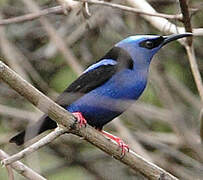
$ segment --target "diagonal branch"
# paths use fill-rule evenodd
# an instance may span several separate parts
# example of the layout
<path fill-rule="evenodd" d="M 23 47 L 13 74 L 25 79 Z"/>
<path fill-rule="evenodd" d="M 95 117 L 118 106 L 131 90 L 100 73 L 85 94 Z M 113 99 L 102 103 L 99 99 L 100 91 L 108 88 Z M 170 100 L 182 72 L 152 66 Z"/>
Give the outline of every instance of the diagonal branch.
<path fill-rule="evenodd" d="M 10 164 L 18 160 L 19 160 L 35 151 L 51 142 L 57 138 L 58 137 L 67 132 L 67 130 L 65 128 L 59 127 L 57 128 L 52 132 L 48 134 L 48 135 L 41 139 L 36 143 L 35 143 L 24 149 L 18 153 L 3 160 L 2 161 L 3 164 Z"/>
<path fill-rule="evenodd" d="M 132 151 L 126 152 L 124 157 L 122 156 L 121 151 L 118 146 L 107 139 L 99 132 L 93 128 L 89 126 L 80 128 L 75 122 L 75 118 L 71 114 L 44 95 L 24 80 L 7 66 L 2 62 L 0 60 L 0 77 L 3 81 L 7 83 L 20 94 L 30 101 L 30 102 L 36 106 L 41 110 L 49 115 L 49 117 L 56 121 L 56 122 L 65 126 L 68 132 L 81 136 L 89 142 L 107 153 L 116 159 L 127 165 L 127 166 L 136 171 L 139 170 L 143 174 L 150 179 L 158 179 L 163 176 L 169 180 L 174 180 L 178 178 L 176 178 L 164 170 L 160 168 L 154 164 L 147 161 L 143 158 Z"/>
<path fill-rule="evenodd" d="M 75 1 L 86 2 L 90 4 L 93 4 L 105 6 L 117 9 L 123 10 L 129 12 L 151 16 L 160 17 L 168 19 L 175 19 L 182 20 L 182 15 L 178 14 L 176 15 L 172 15 L 161 13 L 155 12 L 157 13 L 151 13 L 143 10 L 137 9 L 139 8 L 134 8 L 127 6 L 122 5 L 108 2 L 104 1 L 94 0 L 77 0 Z"/>
<path fill-rule="evenodd" d="M 30 21 L 38 18 L 42 16 L 44 16 L 55 13 L 63 13 L 64 11 L 64 6 L 56 6 L 54 7 L 53 7 L 41 10 L 39 12 L 35 12 L 27 14 L 20 16 L 7 19 L 1 19 L 0 21 L 0 25 L 6 25 L 10 24 L 23 22 L 28 21 Z M 67 4 L 66 8 L 69 12 L 70 10 L 79 8 L 79 3 L 75 2 L 71 0 L 69 0 L 68 2 L 68 6 Z"/>
<path fill-rule="evenodd" d="M 164 31 L 170 33 L 175 33 L 180 32 L 178 33 L 183 33 L 185 32 L 185 28 L 183 27 L 178 27 L 174 24 L 169 21 L 165 18 L 160 17 L 148 16 L 141 14 L 142 17 L 156 28 L 161 31 Z M 142 3 L 140 3 L 140 0 L 126 0 L 126 2 L 132 6 L 132 7 L 137 8 L 144 11 L 144 10 L 150 13 L 156 13 L 156 11 L 146 0 L 142 0 Z M 203 28 L 195 28 L 197 29 L 193 29 L 193 35 L 196 36 L 202 36 L 203 34 Z"/>
<path fill-rule="evenodd" d="M 199 69 L 197 64 L 196 55 L 195 57 L 194 46 L 192 45 L 190 46 L 188 45 L 183 46 L 185 47 L 188 57 L 188 58 L 190 65 L 193 76 L 198 90 L 200 97 L 203 103 L 203 85 L 201 75 L 199 71 Z M 203 107 L 203 104 L 202 105 Z"/>
<path fill-rule="evenodd" d="M 64 7 L 62 6 L 56 6 L 50 8 L 44 9 L 38 12 L 35 12 L 27 14 L 20 16 L 7 19 L 3 19 L 0 21 L 0 25 L 5 25 L 22 22 L 29 21 L 36 19 L 42 16 L 44 16 L 55 13 L 63 13 L 64 11 Z M 180 14 L 176 15 L 171 15 L 160 13 L 150 13 L 134 8 L 117 4 L 110 3 L 102 1 L 90 0 L 80 0 L 88 3 L 101 5 L 119 9 L 126 11 L 131 12 L 138 14 L 143 14 L 151 16 L 162 17 L 169 19 L 176 19 L 181 20 L 182 18 L 182 16 Z M 74 9 L 78 7 L 79 3 L 75 2 L 76 3 L 68 6 L 67 6 L 65 10 L 69 10 Z"/>
<path fill-rule="evenodd" d="M 26 178 L 30 180 L 45 180 L 47 179 L 43 177 L 28 167 L 26 166 L 22 163 L 18 161 L 13 163 L 10 166 L 17 172 Z M 0 159 L 2 160 L 9 157 L 8 153 L 7 155 L 3 150 L 0 150 Z"/>
<path fill-rule="evenodd" d="M 143 1 L 142 3 L 130 0 L 128 0 L 129 4 L 130 4 L 136 8 L 134 8 L 117 4 L 109 3 L 104 1 L 88 0 L 79 0 L 71 1 L 70 0 L 66 2 L 68 2 L 68 6 L 66 6 L 67 11 L 68 10 L 72 9 L 76 9 L 80 7 L 78 2 L 75 1 L 84 1 L 89 3 L 107 6 L 114 8 L 119 9 L 126 11 L 131 12 L 142 15 L 143 17 L 148 16 L 146 19 L 156 27 L 162 31 L 165 29 L 171 32 L 171 33 L 175 33 L 177 28 L 180 32 L 184 32 L 184 29 L 181 27 L 175 28 L 174 24 L 173 24 L 166 20 L 167 19 L 177 19 L 182 20 L 182 16 L 180 14 L 176 15 L 172 15 L 160 13 L 157 12 L 144 0 Z M 30 21 L 49 14 L 58 13 L 64 13 L 64 7 L 60 6 L 56 6 L 50 8 L 44 9 L 37 12 L 35 12 L 20 16 L 7 19 L 4 19 L 0 20 L 0 25 L 6 25 L 10 24 L 23 22 L 28 21 Z M 194 28 L 193 31 L 193 35 L 198 36 L 203 36 L 203 28 Z M 153 22 L 154 18 L 157 18 L 155 17 L 163 18 L 158 20 L 158 19 Z M 170 30 L 166 29 L 166 28 L 170 27 Z M 144 5 L 147 3 L 147 6 Z M 157 21 L 161 20 L 160 21 L 160 22 Z"/>

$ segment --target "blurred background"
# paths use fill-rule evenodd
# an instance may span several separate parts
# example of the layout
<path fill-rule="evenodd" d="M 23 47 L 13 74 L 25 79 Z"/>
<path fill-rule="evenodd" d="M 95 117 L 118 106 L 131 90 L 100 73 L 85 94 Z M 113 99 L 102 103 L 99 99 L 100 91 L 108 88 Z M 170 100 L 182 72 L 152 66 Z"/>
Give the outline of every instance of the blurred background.
<path fill-rule="evenodd" d="M 168 34 L 168 26 L 161 31 L 156 29 L 140 15 L 109 7 L 97 5 L 89 5 L 91 18 L 81 5 L 71 10 L 65 16 L 62 12 L 51 14 L 32 20 L 0 26 L 0 58 L 25 79 L 45 94 L 54 100 L 67 86 L 81 74 L 82 70 L 100 58 L 117 42 L 130 35 L 141 34 L 158 34 L 163 35 Z M 136 152 L 181 179 L 203 179 L 203 152 L 200 145 L 200 112 L 202 105 L 191 70 L 185 48 L 177 42 L 173 42 L 161 50 L 154 58 L 150 69 L 149 82 L 145 91 L 140 99 L 126 112 L 117 119 L 105 126 L 105 130 L 119 136 Z M 21 161 L 50 180 L 58 180 L 71 179 L 82 180 L 147 179 L 140 174 L 136 174 L 126 166 L 85 141 L 73 135 L 63 135 L 52 143 L 27 157 Z M 19 131 L 25 128 L 28 124 L 38 120 L 42 113 L 34 107 L 26 100 L 0 80 L 0 148 L 10 154 L 16 153 L 24 148 L 8 143 L 9 139 Z M 58 6 L 60 2 L 53 0 L 23 0 L 19 1 L 11 0 L 0 0 L 0 19 L 6 19 L 23 15 L 36 10 L 36 6 L 41 9 L 45 9 Z M 179 1 L 173 0 L 146 0 L 158 12 L 169 14 L 181 14 Z M 189 5 L 192 16 L 191 21 L 193 27 L 203 27 L 203 7 L 202 0 L 190 0 Z M 199 70 L 203 76 L 203 37 L 194 37 L 194 44 Z M 0 180 L 9 179 L 5 168 L 0 167 Z M 178 26 L 183 26 L 182 22 L 176 19 L 169 20 Z M 117 0 L 110 2 L 131 6 L 125 1 Z M 15 174 L 15 179 L 25 179 L 21 175 Z"/>

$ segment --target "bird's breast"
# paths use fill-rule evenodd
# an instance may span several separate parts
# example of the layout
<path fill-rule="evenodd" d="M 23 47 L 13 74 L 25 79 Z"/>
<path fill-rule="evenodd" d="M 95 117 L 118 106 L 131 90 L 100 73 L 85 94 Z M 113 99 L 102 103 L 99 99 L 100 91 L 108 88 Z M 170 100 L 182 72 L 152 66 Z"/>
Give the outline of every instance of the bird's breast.
<path fill-rule="evenodd" d="M 132 100 L 136 100 L 141 94 L 145 88 L 146 84 L 146 81 L 141 74 L 137 74 L 129 70 L 125 70 L 117 73 L 112 78 L 102 85 L 84 95 L 79 99 L 70 105 L 67 109 L 72 112 L 79 111 L 83 113 L 89 121 L 89 125 L 91 122 L 93 126 L 101 126 L 114 118 L 119 115 L 127 109 L 133 102 Z M 94 123 L 94 119 L 98 119 L 95 121 Z"/>

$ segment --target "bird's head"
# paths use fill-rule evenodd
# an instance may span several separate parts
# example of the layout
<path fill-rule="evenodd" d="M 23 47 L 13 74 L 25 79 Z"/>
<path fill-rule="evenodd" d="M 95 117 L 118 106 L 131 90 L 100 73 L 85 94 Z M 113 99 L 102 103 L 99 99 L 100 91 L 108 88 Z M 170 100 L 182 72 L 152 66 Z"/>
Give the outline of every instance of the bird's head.
<path fill-rule="evenodd" d="M 116 46 L 122 48 L 127 51 L 132 58 L 138 69 L 139 65 L 141 67 L 148 65 L 149 65 L 150 62 L 154 54 L 156 54 L 158 51 L 160 49 L 165 45 L 172 41 L 189 36 L 192 36 L 192 33 L 185 33 L 183 34 L 175 34 L 167 36 L 151 35 L 141 35 L 131 36 L 121 41 L 114 46 Z"/>

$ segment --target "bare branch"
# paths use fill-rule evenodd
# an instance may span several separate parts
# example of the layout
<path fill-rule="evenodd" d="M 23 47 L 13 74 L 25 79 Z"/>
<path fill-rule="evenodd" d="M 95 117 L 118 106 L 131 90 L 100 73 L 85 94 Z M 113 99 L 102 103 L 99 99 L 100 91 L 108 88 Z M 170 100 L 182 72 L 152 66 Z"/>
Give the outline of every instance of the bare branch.
<path fill-rule="evenodd" d="M 22 175 L 26 178 L 30 180 L 45 180 L 47 179 L 43 177 L 28 167 L 26 166 L 22 163 L 18 161 L 13 163 L 10 166 L 17 172 Z M 0 159 L 2 160 L 9 157 L 8 153 L 7 155 L 3 150 L 0 150 Z"/>
<path fill-rule="evenodd" d="M 179 33 L 183 33 L 185 32 L 185 28 L 181 27 L 177 27 L 177 26 L 166 19 L 161 17 L 147 16 L 143 14 L 140 15 L 154 26 L 154 27 L 163 32 L 173 33 L 177 33 L 177 30 Z M 126 2 L 132 6 L 141 10 L 146 11 L 149 13 L 156 13 L 156 11 L 146 0 L 142 0 L 142 3 L 140 3 L 140 0 L 126 0 Z M 196 28 L 198 29 L 193 29 L 193 35 L 196 36 L 202 36 L 203 34 L 203 28 Z"/>
<path fill-rule="evenodd" d="M 142 15 L 144 18 L 144 16 L 148 16 L 150 18 L 146 18 L 148 21 L 155 25 L 155 27 L 156 27 L 162 31 L 167 30 L 165 31 L 170 31 L 171 33 L 175 33 L 176 29 L 173 24 L 166 20 L 167 19 L 177 19 L 182 20 L 182 16 L 180 15 L 169 15 L 161 13 L 156 12 L 148 3 L 144 1 L 141 3 L 139 3 L 143 5 L 138 5 L 139 2 L 128 0 L 128 1 L 131 5 L 136 7 L 136 8 L 110 3 L 108 3 L 104 1 L 100 1 L 86 0 L 87 3 L 88 2 L 94 4 L 98 4 L 127 11 Z M 0 25 L 4 25 L 23 22 L 33 20 L 42 16 L 43 16 L 54 13 L 63 13 L 64 11 L 64 7 L 60 6 L 56 6 L 56 7 L 49 8 L 36 12 L 16 17 L 7 19 L 0 20 Z M 65 7 L 69 10 L 77 8 L 79 4 L 75 1 L 71 0 L 68 6 Z M 203 36 L 203 28 L 197 28 L 193 29 L 193 35 L 196 36 Z M 164 18 L 159 20 L 161 21 L 159 22 L 157 21 L 158 19 L 153 22 L 153 16 L 155 18 L 157 17 Z M 184 30 L 182 27 L 178 27 L 179 32 L 184 32 Z M 147 3 L 147 9 L 146 11 L 144 3 Z M 85 0 L 77 0 L 80 1 L 85 1 Z M 152 20 L 151 18 L 150 16 L 152 16 Z"/>
<path fill-rule="evenodd" d="M 36 19 L 42 16 L 48 15 L 49 14 L 58 13 L 62 13 L 64 12 L 64 8 L 66 8 L 68 11 L 67 12 L 71 10 L 72 9 L 78 8 L 79 3 L 71 1 L 69 1 L 68 5 L 66 7 L 62 6 L 57 6 L 45 9 L 38 12 L 35 12 L 28 14 L 16 17 L 7 19 L 4 19 L 0 20 L 0 25 L 5 25 L 9 24 L 18 23 L 22 22 L 29 21 Z"/>
<path fill-rule="evenodd" d="M 134 8 L 127 6 L 122 5 L 108 2 L 104 1 L 92 0 L 78 0 L 76 1 L 84 2 L 88 2 L 89 4 L 93 4 L 105 6 L 114 8 L 122 10 L 129 12 L 151 16 L 160 17 L 168 19 L 175 19 L 182 20 L 182 15 L 178 14 L 179 15 L 171 15 L 155 12 L 157 13 L 152 13 L 145 11 L 135 8 Z"/>
<path fill-rule="evenodd" d="M 193 45 L 190 46 L 188 45 L 185 46 L 187 53 L 190 64 L 193 75 L 198 91 L 202 101 L 203 101 L 203 87 L 202 80 L 198 67 L 196 59 Z"/>
<path fill-rule="evenodd" d="M 186 1 L 187 0 L 179 0 L 182 14 L 183 14 L 183 21 L 185 28 L 187 32 L 191 32 L 192 34 L 192 26 L 190 21 L 190 17 L 188 5 Z M 187 37 L 187 42 L 190 47 L 192 44 L 192 37 Z"/>
<path fill-rule="evenodd" d="M 10 165 L 6 166 L 6 167 L 8 174 L 8 179 L 10 180 L 14 180 L 14 177 L 12 169 Z"/>
<path fill-rule="evenodd" d="M 41 139 L 37 142 L 24 149 L 18 153 L 7 158 L 1 161 L 5 165 L 10 164 L 18 160 L 19 160 L 35 151 L 51 142 L 58 137 L 63 134 L 67 132 L 67 130 L 63 128 L 59 127 L 57 128 L 53 131 L 43 138 Z"/>

